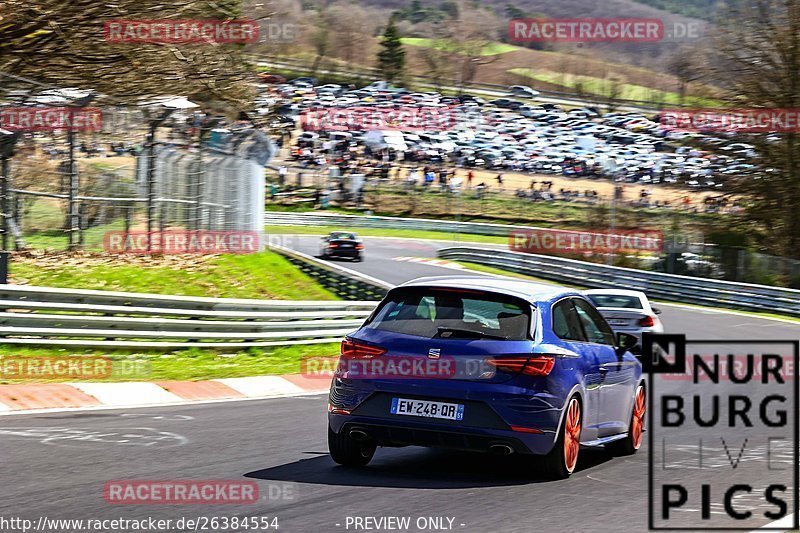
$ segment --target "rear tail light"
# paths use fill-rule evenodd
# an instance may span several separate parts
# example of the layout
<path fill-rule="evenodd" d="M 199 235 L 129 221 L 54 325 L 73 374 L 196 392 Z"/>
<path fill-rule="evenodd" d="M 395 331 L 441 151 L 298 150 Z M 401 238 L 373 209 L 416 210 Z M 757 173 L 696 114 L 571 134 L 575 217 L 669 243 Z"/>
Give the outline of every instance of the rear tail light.
<path fill-rule="evenodd" d="M 368 344 L 347 338 L 345 338 L 341 344 L 341 358 L 346 359 L 371 359 L 385 354 L 387 350 L 382 347 Z"/>
<path fill-rule="evenodd" d="M 350 410 L 334 406 L 333 405 L 329 403 L 328 406 L 328 412 L 332 414 L 343 414 L 347 415 L 352 414 Z"/>
<path fill-rule="evenodd" d="M 361 250 L 365 247 L 361 244 L 357 244 L 356 247 L 357 250 Z"/>
<path fill-rule="evenodd" d="M 638 321 L 638 324 L 643 327 L 652 327 L 655 325 L 655 321 L 653 316 L 646 316 L 644 317 Z"/>
<path fill-rule="evenodd" d="M 338 244 L 332 243 L 330 245 L 329 243 L 329 248 L 334 248 L 338 247 Z"/>
<path fill-rule="evenodd" d="M 487 360 L 487 363 L 493 365 L 500 371 L 512 373 L 521 373 L 532 376 L 545 376 L 549 375 L 553 368 L 555 363 L 555 357 L 547 355 L 538 355 L 531 357 L 502 357 Z"/>

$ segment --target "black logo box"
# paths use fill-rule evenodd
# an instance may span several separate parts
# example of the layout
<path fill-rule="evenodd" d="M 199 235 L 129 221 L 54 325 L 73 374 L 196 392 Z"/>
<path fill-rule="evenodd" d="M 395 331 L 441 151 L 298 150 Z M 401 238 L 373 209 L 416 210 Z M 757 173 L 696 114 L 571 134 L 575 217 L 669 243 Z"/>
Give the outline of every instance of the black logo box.
<path fill-rule="evenodd" d="M 686 372 L 686 345 L 749 345 L 758 344 L 764 346 L 791 346 L 794 364 L 793 379 L 793 411 L 792 415 L 793 435 L 793 517 L 792 530 L 800 530 L 800 424 L 798 420 L 800 400 L 800 340 L 727 340 L 723 339 L 713 340 L 687 340 L 684 334 L 665 334 L 643 333 L 641 360 L 644 372 L 648 375 L 648 417 L 647 421 L 648 445 L 648 528 L 654 531 L 753 531 L 754 527 L 710 527 L 706 525 L 698 527 L 655 527 L 654 504 L 654 469 L 653 454 L 655 437 L 654 422 L 655 374 L 682 374 Z M 773 527 L 761 526 L 758 530 L 787 532 L 787 526 Z M 653 350 L 657 347 L 660 351 L 675 357 L 673 362 L 666 360 L 661 353 Z M 675 351 L 668 348 L 674 347 Z"/>

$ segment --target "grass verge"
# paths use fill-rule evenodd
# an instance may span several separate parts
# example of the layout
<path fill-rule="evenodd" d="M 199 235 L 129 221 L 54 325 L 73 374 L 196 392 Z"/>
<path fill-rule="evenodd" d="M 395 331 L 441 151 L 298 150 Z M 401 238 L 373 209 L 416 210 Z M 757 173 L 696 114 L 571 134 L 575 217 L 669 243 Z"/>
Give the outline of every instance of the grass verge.
<path fill-rule="evenodd" d="M 34 254 L 16 254 L 11 263 L 13 281 L 34 285 L 191 296 L 304 300 L 336 300 L 336 296 L 320 286 L 281 256 L 272 252 L 244 255 L 147 257 L 143 256 L 122 257 L 88 253 L 75 254 L 38 252 Z M 134 381 L 189 380 L 295 373 L 300 373 L 302 358 L 310 356 L 330 356 L 338 354 L 338 345 L 334 343 L 246 349 L 205 349 L 199 342 L 196 348 L 174 350 L 154 349 L 108 349 L 35 347 L 0 344 L 0 383 L 20 383 L 66 381 Z M 3 358 L 41 358 L 88 357 L 107 357 L 111 362 L 111 374 L 105 372 L 93 379 L 91 375 L 39 376 L 20 380 L 1 363 Z"/>
<path fill-rule="evenodd" d="M 616 98 L 640 101 L 649 101 L 680 104 L 680 95 L 675 92 L 664 91 L 640 85 L 629 83 L 619 83 L 618 87 L 614 87 L 614 82 L 610 80 L 596 77 L 546 71 L 542 71 L 525 68 L 511 68 L 508 72 L 540 81 L 574 89 L 580 88 L 587 93 L 600 96 L 608 96 L 617 91 Z M 710 98 L 687 96 L 684 103 L 691 105 L 710 107 L 717 107 L 721 106 L 721 101 Z"/>
<path fill-rule="evenodd" d="M 166 294 L 185 296 L 268 299 L 311 300 L 338 300 L 334 294 L 323 288 L 280 255 L 273 252 L 266 251 L 261 253 L 236 255 L 192 256 L 181 255 L 157 257 L 141 256 L 110 256 L 106 254 L 83 253 L 79 254 L 47 253 L 15 254 L 11 261 L 11 279 L 13 283 L 55 287 Z"/>
<path fill-rule="evenodd" d="M 455 244 L 462 242 L 500 244 L 508 244 L 508 238 L 503 236 L 478 235 L 474 234 L 456 234 L 448 232 L 421 230 L 376 228 L 362 228 L 355 226 L 350 229 L 360 236 L 394 237 L 401 238 L 411 238 L 446 241 L 451 241 Z M 343 231 L 343 226 L 308 226 L 270 225 L 265 227 L 265 233 L 274 234 L 325 235 L 333 231 Z"/>
<path fill-rule="evenodd" d="M 461 55 L 467 54 L 463 45 L 459 45 L 450 40 L 442 39 L 405 37 L 400 40 L 406 45 L 424 48 L 430 48 L 442 52 L 455 53 Z M 476 42 L 468 44 L 467 47 L 471 52 L 478 46 L 482 46 L 476 55 L 483 56 L 490 56 L 503 54 L 521 49 L 521 47 L 499 42 L 492 42 L 482 45 Z"/>
<path fill-rule="evenodd" d="M 338 356 L 339 343 L 325 343 L 323 344 L 287 346 L 270 348 L 250 348 L 243 350 L 208 349 L 196 348 L 172 351 L 166 353 L 162 350 L 114 350 L 71 348 L 39 348 L 0 344 L 0 363 L 11 358 L 105 357 L 111 361 L 111 371 L 95 378 L 86 375 L 72 376 L 40 376 L 29 379 L 20 379 L 9 371 L 0 374 L 0 384 L 18 384 L 66 382 L 73 381 L 88 382 L 155 381 L 178 380 L 201 380 L 262 375 L 298 374 L 303 372 L 303 358 Z"/>

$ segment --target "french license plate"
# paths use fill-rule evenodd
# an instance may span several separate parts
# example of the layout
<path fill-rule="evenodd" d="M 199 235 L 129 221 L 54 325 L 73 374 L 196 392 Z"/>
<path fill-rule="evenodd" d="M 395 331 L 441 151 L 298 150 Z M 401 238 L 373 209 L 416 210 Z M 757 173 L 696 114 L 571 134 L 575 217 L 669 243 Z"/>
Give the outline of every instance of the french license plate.
<path fill-rule="evenodd" d="M 391 414 L 417 416 L 454 420 L 458 421 L 463 420 L 464 408 L 464 404 L 457 404 L 431 401 L 397 398 L 393 398 L 390 410 Z"/>
<path fill-rule="evenodd" d="M 629 320 L 625 319 L 609 319 L 608 321 L 609 325 L 614 326 L 624 326 L 629 324 Z"/>

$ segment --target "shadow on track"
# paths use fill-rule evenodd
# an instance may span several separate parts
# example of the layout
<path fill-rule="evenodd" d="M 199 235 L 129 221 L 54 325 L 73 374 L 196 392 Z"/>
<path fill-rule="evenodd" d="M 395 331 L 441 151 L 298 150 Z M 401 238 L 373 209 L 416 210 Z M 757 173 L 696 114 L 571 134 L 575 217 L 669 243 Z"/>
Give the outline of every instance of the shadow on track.
<path fill-rule="evenodd" d="M 515 456 L 503 457 L 484 454 L 409 447 L 405 449 L 379 449 L 369 466 L 362 468 L 349 468 L 336 465 L 327 454 L 274 467 L 245 473 L 245 477 L 256 479 L 345 486 L 442 489 L 450 489 L 521 485 L 547 481 L 537 476 L 537 467 L 530 457 Z M 602 450 L 582 449 L 576 472 L 595 467 L 613 458 Z"/>

